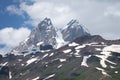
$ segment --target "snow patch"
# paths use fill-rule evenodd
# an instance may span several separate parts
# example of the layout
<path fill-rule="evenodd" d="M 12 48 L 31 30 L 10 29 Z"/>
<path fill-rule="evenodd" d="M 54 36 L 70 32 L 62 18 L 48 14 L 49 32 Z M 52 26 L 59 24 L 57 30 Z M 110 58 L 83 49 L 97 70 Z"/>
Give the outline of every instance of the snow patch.
<path fill-rule="evenodd" d="M 109 76 L 105 71 L 104 69 L 97 67 L 96 68 L 97 70 L 102 71 L 102 74 L 108 76 Z"/>
<path fill-rule="evenodd" d="M 42 80 L 47 80 L 55 76 L 55 74 L 51 74 L 53 75 L 50 75 L 44 79 Z"/>
<path fill-rule="evenodd" d="M 56 39 L 57 45 L 57 49 L 64 45 L 68 43 L 69 42 L 65 42 L 63 38 L 62 34 L 59 29 L 58 31 L 57 29 L 57 35 Z"/>
<path fill-rule="evenodd" d="M 50 57 L 54 55 L 54 53 L 52 53 L 48 56 Z"/>
<path fill-rule="evenodd" d="M 37 77 L 35 78 L 31 80 L 37 80 L 41 77 Z"/>
<path fill-rule="evenodd" d="M 49 55 L 47 54 L 46 54 L 40 59 L 43 59 Z"/>
<path fill-rule="evenodd" d="M 67 49 L 67 50 L 62 51 L 65 53 L 69 53 L 73 50 L 70 49 Z"/>
<path fill-rule="evenodd" d="M 116 74 L 118 74 L 118 71 L 115 71 Z"/>
<path fill-rule="evenodd" d="M 65 59 L 60 59 L 59 58 L 60 62 L 65 62 L 67 60 Z"/>
<path fill-rule="evenodd" d="M 117 64 L 111 61 L 107 60 L 106 61 L 114 65 L 118 65 Z"/>
<path fill-rule="evenodd" d="M 87 56 L 84 56 L 83 58 L 83 62 L 82 60 L 81 66 L 84 66 L 89 67 L 87 63 L 87 59 L 91 57 L 91 55 Z"/>
<path fill-rule="evenodd" d="M 26 38 L 24 42 L 25 43 L 30 39 L 28 38 Z"/>
<path fill-rule="evenodd" d="M 62 66 L 62 64 L 57 67 L 57 68 L 61 68 Z"/>
<path fill-rule="evenodd" d="M 21 64 L 21 66 L 24 66 L 24 64 Z"/>
<path fill-rule="evenodd" d="M 45 52 L 49 52 L 51 50 L 41 50 L 40 52 L 44 53 Z"/>
<path fill-rule="evenodd" d="M 108 46 L 102 43 L 100 45 L 98 42 L 94 42 L 90 43 L 84 45 L 95 46 Z"/>
<path fill-rule="evenodd" d="M 3 63 L 1 63 L 0 66 L 5 66 L 9 63 L 7 62 Z"/>
<path fill-rule="evenodd" d="M 20 75 L 23 75 L 23 73 L 20 73 Z"/>
<path fill-rule="evenodd" d="M 93 42 L 91 43 L 87 44 L 89 45 L 97 45 L 99 43 L 97 42 Z"/>
<path fill-rule="evenodd" d="M 73 42 L 68 45 L 69 47 L 73 46 L 77 46 L 80 45 L 74 42 Z"/>
<path fill-rule="evenodd" d="M 10 71 L 9 74 L 9 79 L 12 79 L 12 76 Z"/>
<path fill-rule="evenodd" d="M 18 51 L 14 50 L 10 53 L 13 54 L 16 56 L 19 55 L 24 55 L 22 54 Z"/>
<path fill-rule="evenodd" d="M 43 42 L 39 42 L 38 41 L 37 46 L 41 46 L 39 45 L 43 44 Z"/>
<path fill-rule="evenodd" d="M 105 45 L 105 43 L 103 42 L 100 43 L 103 45 Z"/>
<path fill-rule="evenodd" d="M 29 60 L 28 59 L 26 66 L 27 66 L 36 61 L 37 59 L 38 61 L 38 57 L 34 58 L 33 58 Z"/>
<path fill-rule="evenodd" d="M 110 56 L 111 56 L 111 52 L 101 52 L 102 55 L 95 55 L 95 56 L 100 58 L 101 59 L 100 62 L 101 66 L 105 68 L 108 66 L 106 64 L 105 61 L 109 62 L 111 62 L 106 59 Z"/>
<path fill-rule="evenodd" d="M 110 66 L 110 68 L 114 69 L 115 67 L 114 66 Z"/>
<path fill-rule="evenodd" d="M 86 47 L 86 45 L 82 45 L 75 47 L 75 49 L 80 49 Z"/>
<path fill-rule="evenodd" d="M 21 60 L 23 59 L 18 59 L 19 62 L 23 61 Z"/>
<path fill-rule="evenodd" d="M 96 51 L 102 51 L 102 49 L 100 48 L 95 48 Z"/>
<path fill-rule="evenodd" d="M 80 51 L 81 50 L 76 50 L 75 54 L 74 52 L 75 57 L 81 57 L 79 53 Z"/>
<path fill-rule="evenodd" d="M 54 59 L 53 58 L 52 62 L 60 59 L 58 58 Z"/>
<path fill-rule="evenodd" d="M 117 52 L 120 53 L 120 45 L 110 45 L 112 46 L 108 46 L 103 49 L 103 51 L 113 52 Z"/>

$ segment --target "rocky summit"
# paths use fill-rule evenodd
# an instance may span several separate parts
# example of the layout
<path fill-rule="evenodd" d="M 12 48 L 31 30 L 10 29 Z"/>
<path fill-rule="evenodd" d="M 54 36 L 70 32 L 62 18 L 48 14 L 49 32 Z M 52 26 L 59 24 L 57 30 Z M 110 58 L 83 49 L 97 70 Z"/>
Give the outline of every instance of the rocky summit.
<path fill-rule="evenodd" d="M 55 27 L 53 27 L 51 20 L 48 18 L 46 18 L 38 24 L 38 26 L 33 29 L 31 33 L 28 37 L 27 39 L 20 43 L 20 45 L 15 48 L 14 51 L 22 51 L 29 50 L 38 46 L 42 44 L 46 45 L 50 44 L 48 45 L 52 45 L 55 46 L 56 44 L 56 37 L 57 35 Z"/>
<path fill-rule="evenodd" d="M 89 31 L 83 26 L 82 26 L 78 20 L 71 20 L 67 25 L 67 26 L 62 29 L 63 39 L 66 41 L 72 41 L 78 37 L 88 35 L 90 35 Z"/>
<path fill-rule="evenodd" d="M 5 56 L 0 55 L 0 80 L 120 80 L 120 40 L 106 40 L 99 35 L 91 35 L 87 29 L 81 25 L 80 24 L 77 20 L 73 20 L 60 30 L 56 29 L 52 24 L 51 20 L 48 18 L 46 18 L 38 24 L 38 26 L 33 29 L 30 35 L 26 40 L 20 43 L 20 45 L 13 49 L 10 53 Z M 58 45 L 59 43 L 59 47 L 57 47 Z"/>

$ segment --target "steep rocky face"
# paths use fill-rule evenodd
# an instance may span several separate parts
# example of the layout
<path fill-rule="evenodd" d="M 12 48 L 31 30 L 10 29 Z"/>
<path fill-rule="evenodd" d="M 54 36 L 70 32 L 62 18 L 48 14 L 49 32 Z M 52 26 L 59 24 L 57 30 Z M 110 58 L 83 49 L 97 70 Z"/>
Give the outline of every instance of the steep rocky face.
<path fill-rule="evenodd" d="M 55 39 L 57 35 L 55 28 L 52 24 L 51 20 L 48 18 L 46 18 L 38 24 L 38 26 L 33 29 L 30 35 L 25 41 L 21 42 L 19 46 L 14 49 L 16 51 L 23 51 L 28 50 L 41 45 L 52 45 L 54 48 L 56 44 L 56 39 Z"/>
<path fill-rule="evenodd" d="M 62 28 L 62 32 L 63 38 L 65 41 L 72 41 L 78 37 L 86 35 L 89 35 L 90 37 L 90 34 L 87 29 L 80 24 L 79 21 L 75 20 L 71 20 L 63 30 Z"/>

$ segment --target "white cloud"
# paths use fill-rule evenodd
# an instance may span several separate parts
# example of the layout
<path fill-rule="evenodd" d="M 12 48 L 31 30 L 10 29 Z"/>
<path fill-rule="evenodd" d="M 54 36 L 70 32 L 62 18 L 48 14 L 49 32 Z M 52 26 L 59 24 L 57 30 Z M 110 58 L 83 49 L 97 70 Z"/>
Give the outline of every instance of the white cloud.
<path fill-rule="evenodd" d="M 111 6 L 107 8 L 104 14 L 106 16 L 111 16 L 120 17 L 120 7 L 112 6 Z"/>
<path fill-rule="evenodd" d="M 21 9 L 14 5 L 11 5 L 9 6 L 5 9 L 9 12 L 11 13 L 9 14 L 15 14 L 21 16 L 25 17 L 24 16 L 24 11 L 21 10 Z"/>
<path fill-rule="evenodd" d="M 50 2 L 46 2 L 36 1 L 31 5 L 29 5 L 25 3 L 21 3 L 20 8 L 29 15 L 32 22 L 32 24 L 37 25 L 40 21 L 42 19 L 46 17 L 52 18 L 53 24 L 54 22 L 57 27 L 59 24 L 59 26 L 66 23 L 70 20 L 76 17 L 76 13 L 75 15 L 74 11 L 71 10 L 70 6 L 62 4 L 57 4 Z"/>
<path fill-rule="evenodd" d="M 105 37 L 107 40 L 111 40 L 111 36 L 112 38 L 112 40 L 119 39 L 120 39 L 120 36 L 117 35 L 113 33 L 102 33 L 104 39 Z"/>
<path fill-rule="evenodd" d="M 17 29 L 15 29 L 11 27 L 9 28 L 5 28 L 1 30 L 0 31 L 0 44 L 2 45 L 6 45 L 8 47 L 15 47 L 16 46 L 22 41 L 26 38 L 27 38 L 30 33 L 30 30 L 27 28 L 22 28 L 24 27 Z"/>
<path fill-rule="evenodd" d="M 120 24 L 120 0 L 20 0 L 20 3 L 19 8 L 15 7 L 18 9 L 21 11 L 22 11 L 27 14 L 30 18 L 29 20 L 24 22 L 26 24 L 31 24 L 35 26 L 41 21 L 39 20 L 41 20 L 46 17 L 50 17 L 52 20 L 54 25 L 59 27 L 63 27 L 72 19 L 77 19 L 79 20 L 81 24 L 85 24 L 85 25 L 89 30 L 92 34 L 98 34 L 104 36 L 106 36 L 102 33 L 106 33 L 115 34 L 117 39 L 118 36 L 119 38 L 120 32 L 119 34 L 120 26 L 119 28 Z M 113 34 L 110 39 L 115 38 Z"/>
<path fill-rule="evenodd" d="M 4 48 L 0 48 L 0 54 L 4 56 L 5 56 L 5 54 L 9 53 L 11 50 L 11 48 L 9 47 L 2 47 Z"/>

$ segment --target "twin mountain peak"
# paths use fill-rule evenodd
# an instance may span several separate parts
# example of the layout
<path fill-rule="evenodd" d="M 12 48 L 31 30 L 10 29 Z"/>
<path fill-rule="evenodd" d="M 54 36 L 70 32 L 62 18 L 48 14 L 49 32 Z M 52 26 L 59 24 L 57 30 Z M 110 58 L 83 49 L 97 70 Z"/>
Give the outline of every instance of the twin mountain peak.
<path fill-rule="evenodd" d="M 33 29 L 27 39 L 20 43 L 19 46 L 18 46 L 13 50 L 16 51 L 23 51 L 35 48 L 36 47 L 42 45 L 51 45 L 55 48 L 58 48 L 66 44 L 67 43 L 72 41 L 78 37 L 83 36 L 85 35 L 90 36 L 90 34 L 88 30 L 83 26 L 80 24 L 78 20 L 71 20 L 64 28 L 64 25 L 61 29 L 57 29 L 57 27 L 54 27 L 50 18 L 46 18 L 38 24 L 38 26 Z"/>

